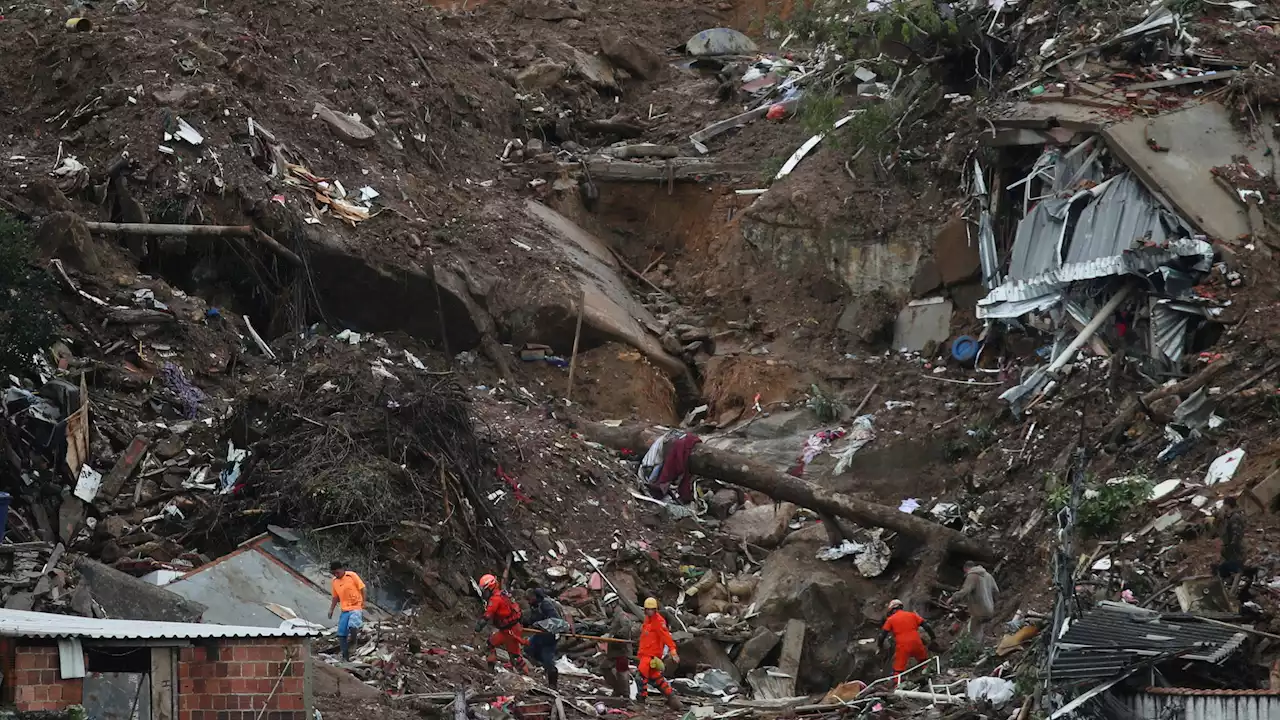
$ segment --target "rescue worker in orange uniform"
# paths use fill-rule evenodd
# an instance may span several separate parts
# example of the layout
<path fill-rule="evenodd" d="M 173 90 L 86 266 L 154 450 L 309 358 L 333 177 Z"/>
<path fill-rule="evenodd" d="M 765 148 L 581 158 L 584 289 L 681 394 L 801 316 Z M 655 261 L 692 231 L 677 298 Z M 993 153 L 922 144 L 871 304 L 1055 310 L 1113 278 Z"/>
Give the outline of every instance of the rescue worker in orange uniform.
<path fill-rule="evenodd" d="M 645 619 L 641 629 L 638 650 L 638 669 L 641 676 L 641 683 L 639 697 L 642 702 L 647 699 L 649 683 L 655 685 L 666 698 L 668 707 L 677 710 L 682 708 L 680 701 L 675 697 L 673 689 L 662 674 L 665 668 L 662 658 L 665 650 L 669 649 L 671 660 L 678 665 L 679 657 L 676 646 L 665 619 L 659 612 L 659 604 L 656 598 L 650 597 L 645 600 L 644 607 Z"/>
<path fill-rule="evenodd" d="M 492 623 L 496 630 L 488 638 L 488 653 L 486 658 L 490 671 L 495 670 L 498 659 L 497 651 L 500 647 L 508 652 L 516 669 L 523 674 L 532 675 L 530 666 L 523 656 L 523 648 L 528 642 L 522 635 L 522 612 L 518 603 L 500 588 L 498 580 L 494 575 L 486 574 L 480 578 L 479 583 L 486 605 L 485 612 L 476 625 L 476 632 L 482 631 L 487 623 Z"/>
<path fill-rule="evenodd" d="M 895 650 L 893 668 L 895 675 L 899 675 L 909 667 L 909 663 L 913 660 L 917 663 L 927 660 L 929 656 L 924 642 L 919 632 L 919 628 L 924 628 L 930 635 L 931 640 L 936 639 L 936 634 L 924 618 L 913 612 L 905 610 L 901 600 L 895 599 L 888 604 L 888 613 L 877 642 L 878 647 L 883 651 L 885 642 L 891 634 L 894 640 Z"/>

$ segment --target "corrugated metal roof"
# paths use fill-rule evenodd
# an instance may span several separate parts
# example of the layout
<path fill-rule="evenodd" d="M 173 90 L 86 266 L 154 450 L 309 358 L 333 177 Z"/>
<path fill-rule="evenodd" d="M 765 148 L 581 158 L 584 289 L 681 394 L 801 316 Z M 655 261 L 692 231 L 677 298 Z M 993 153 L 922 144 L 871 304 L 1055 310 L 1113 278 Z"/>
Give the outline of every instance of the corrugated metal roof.
<path fill-rule="evenodd" d="M 298 628 L 289 629 L 196 623 L 159 622 L 91 618 L 47 613 L 0 609 L 0 637 L 105 639 L 120 640 L 199 639 L 284 637 L 301 637 L 317 635 L 315 631 Z"/>
<path fill-rule="evenodd" d="M 1123 696 L 1123 701 L 1133 711 L 1133 717 L 1143 720 L 1163 720 L 1167 718 L 1177 718 L 1181 720 L 1274 720 L 1280 716 L 1280 696 L 1248 694 L 1242 695 L 1206 695 L 1200 694 L 1179 696 L 1167 693 L 1155 693 L 1150 690 L 1146 692 Z"/>
<path fill-rule="evenodd" d="M 1273 696 L 1280 697 L 1280 690 L 1258 689 L 1254 690 L 1238 689 L 1207 689 L 1176 687 L 1148 687 L 1143 690 L 1144 693 L 1181 696 Z"/>
<path fill-rule="evenodd" d="M 1060 650 L 1052 665 L 1052 676 L 1066 682 L 1088 679 L 1113 677 L 1143 658 L 1181 652 L 1180 659 L 1219 663 L 1238 650 L 1246 638 L 1245 633 L 1228 627 L 1207 623 L 1192 616 L 1171 614 L 1167 615 L 1105 603 L 1100 607 L 1073 623 L 1062 636 L 1058 645 Z"/>

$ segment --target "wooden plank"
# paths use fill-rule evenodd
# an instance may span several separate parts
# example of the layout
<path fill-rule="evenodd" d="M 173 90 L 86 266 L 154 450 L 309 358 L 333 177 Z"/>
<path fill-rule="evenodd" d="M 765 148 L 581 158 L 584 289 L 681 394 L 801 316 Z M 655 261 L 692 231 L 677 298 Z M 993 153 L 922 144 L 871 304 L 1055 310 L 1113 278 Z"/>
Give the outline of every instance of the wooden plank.
<path fill-rule="evenodd" d="M 1229 70 L 1200 75 L 1136 84 L 1128 86 L 1124 89 L 1131 91 L 1166 88 L 1190 84 L 1232 79 L 1240 73 L 1236 70 Z"/>
<path fill-rule="evenodd" d="M 175 649 L 170 647 L 154 647 L 151 653 L 150 687 L 151 691 L 151 720 L 173 720 L 177 717 L 175 688 L 176 680 L 176 664 L 174 660 Z"/>
<path fill-rule="evenodd" d="M 587 161 L 586 168 L 592 180 L 597 182 L 700 182 L 716 176 L 737 175 L 758 175 L 761 167 L 756 163 L 720 162 L 695 158 L 674 158 L 664 163 L 647 163 L 596 157 Z M 577 172 L 580 168 L 579 163 L 528 163 L 521 165 L 508 165 L 511 169 L 522 168 L 535 175 L 549 175 Z"/>
<path fill-rule="evenodd" d="M 103 482 L 97 499 L 101 503 L 109 505 L 119 493 L 130 476 L 134 473 L 144 456 L 149 444 L 146 437 L 140 435 L 135 437 L 121 454 Z"/>
<path fill-rule="evenodd" d="M 783 641 L 779 663 L 779 670 L 788 675 L 787 685 L 788 689 L 787 695 L 795 696 L 795 687 L 804 646 L 806 627 L 803 621 L 796 619 L 791 619 L 786 624 L 783 635 Z"/>
<path fill-rule="evenodd" d="M 690 135 L 689 139 L 697 150 L 701 153 L 706 154 L 708 150 L 703 143 L 708 140 L 732 129 L 743 126 L 766 115 L 770 106 L 764 105 L 757 108 L 712 124 Z"/>

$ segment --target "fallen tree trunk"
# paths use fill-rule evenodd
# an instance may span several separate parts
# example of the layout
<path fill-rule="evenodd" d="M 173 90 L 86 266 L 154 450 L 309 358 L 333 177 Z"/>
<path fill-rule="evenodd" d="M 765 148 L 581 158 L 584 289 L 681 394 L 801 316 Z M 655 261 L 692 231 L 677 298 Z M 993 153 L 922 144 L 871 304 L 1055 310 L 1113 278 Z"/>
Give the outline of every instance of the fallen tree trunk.
<path fill-rule="evenodd" d="M 929 545 L 976 558 L 988 559 L 993 557 L 990 545 L 968 537 L 956 531 L 899 510 L 828 490 L 808 481 L 791 476 L 741 454 L 713 448 L 701 442 L 695 446 L 690 459 L 690 468 L 693 473 L 761 492 L 777 500 L 790 502 L 811 509 L 820 514 L 845 518 L 865 526 L 885 528 L 918 539 Z M 616 449 L 628 449 L 641 455 L 661 433 L 642 426 L 609 427 L 598 423 L 582 422 L 579 427 L 588 438 Z"/>
<path fill-rule="evenodd" d="M 85 224 L 91 232 L 103 234 L 120 234 L 160 236 L 207 237 L 240 237 L 253 239 L 296 266 L 303 267 L 303 263 L 297 255 L 270 236 L 251 225 L 241 226 L 227 226 L 145 223 L 121 223 L 86 221 Z"/>
<path fill-rule="evenodd" d="M 1130 425 L 1135 415 L 1144 405 L 1148 407 L 1153 403 L 1165 397 L 1176 396 L 1192 393 L 1208 383 L 1233 366 L 1235 360 L 1230 356 L 1224 356 L 1205 367 L 1197 374 L 1180 382 L 1158 388 L 1138 397 L 1133 397 L 1125 401 L 1117 415 L 1100 433 L 1100 445 L 1114 444 Z"/>

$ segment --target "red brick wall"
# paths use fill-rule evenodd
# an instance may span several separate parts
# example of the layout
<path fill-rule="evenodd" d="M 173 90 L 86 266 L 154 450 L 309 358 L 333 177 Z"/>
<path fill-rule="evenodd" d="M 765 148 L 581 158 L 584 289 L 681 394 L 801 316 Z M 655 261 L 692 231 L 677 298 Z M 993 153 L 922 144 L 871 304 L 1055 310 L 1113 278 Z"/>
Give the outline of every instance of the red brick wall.
<path fill-rule="evenodd" d="M 83 679 L 61 680 L 59 654 L 57 646 L 20 646 L 15 649 L 14 676 L 13 680 L 15 704 L 18 711 L 58 710 L 82 702 L 83 688 Z"/>
<path fill-rule="evenodd" d="M 216 660 L 210 660 L 211 652 L 202 647 L 182 648 L 179 659 L 178 720 L 256 720 L 266 703 L 267 709 L 261 720 L 307 720 L 304 693 L 307 653 L 304 642 L 294 638 L 222 640 L 217 643 Z"/>

